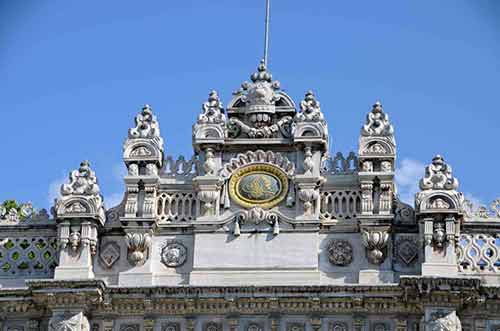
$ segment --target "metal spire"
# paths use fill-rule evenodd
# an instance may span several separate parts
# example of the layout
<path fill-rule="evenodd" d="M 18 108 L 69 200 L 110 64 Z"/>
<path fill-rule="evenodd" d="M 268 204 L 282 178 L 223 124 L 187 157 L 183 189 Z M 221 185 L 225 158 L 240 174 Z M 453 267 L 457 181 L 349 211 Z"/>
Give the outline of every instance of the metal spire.
<path fill-rule="evenodd" d="M 266 0 L 266 7 L 265 26 L 265 39 L 264 52 L 264 56 L 263 61 L 264 59 L 264 64 L 267 68 L 268 59 L 269 39 L 269 30 L 270 10 L 270 0 Z"/>

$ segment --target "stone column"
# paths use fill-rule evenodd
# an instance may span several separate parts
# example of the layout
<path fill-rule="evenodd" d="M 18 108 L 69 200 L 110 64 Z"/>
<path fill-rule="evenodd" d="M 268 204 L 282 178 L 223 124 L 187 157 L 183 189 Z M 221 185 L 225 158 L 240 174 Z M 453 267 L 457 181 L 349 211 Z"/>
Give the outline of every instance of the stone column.
<path fill-rule="evenodd" d="M 408 329 L 408 322 L 407 318 L 399 317 L 396 321 L 396 331 L 407 331 Z"/>
<path fill-rule="evenodd" d="M 239 321 L 237 318 L 230 318 L 228 319 L 229 331 L 238 331 Z"/>
<path fill-rule="evenodd" d="M 273 331 L 279 331 L 280 329 L 280 317 L 276 315 L 274 315 L 270 317 L 270 330 Z"/>
<path fill-rule="evenodd" d="M 319 316 L 312 316 L 310 320 L 312 330 L 315 331 L 320 331 L 322 326 L 322 318 Z"/>
<path fill-rule="evenodd" d="M 196 321 L 195 317 L 187 317 L 186 320 L 186 331 L 194 331 L 196 326 Z"/>

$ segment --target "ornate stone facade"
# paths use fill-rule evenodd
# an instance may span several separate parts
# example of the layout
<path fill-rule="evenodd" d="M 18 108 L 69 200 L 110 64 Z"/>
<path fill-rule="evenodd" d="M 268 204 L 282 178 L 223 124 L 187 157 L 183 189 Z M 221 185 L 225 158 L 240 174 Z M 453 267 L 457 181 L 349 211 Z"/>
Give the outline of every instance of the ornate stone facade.
<path fill-rule="evenodd" d="M 123 144 L 123 159 L 127 168 L 123 202 L 106 210 L 97 179 L 87 160 L 71 173 L 53 207 L 53 218 L 44 210 L 36 211 L 30 203 L 0 208 L 0 330 L 14 330 L 197 331 L 286 331 L 419 331 L 495 330 L 500 324 L 500 200 L 475 209 L 465 200 L 450 166 L 439 154 L 423 172 L 414 206 L 399 201 L 394 176 L 397 149 L 395 137 L 396 131 L 379 101 L 375 103 L 360 129 L 358 152 L 329 154 L 329 135 L 325 116 L 329 106 L 322 108 L 314 92 L 308 91 L 298 108 L 273 77 L 263 62 L 248 82 L 244 82 L 225 108 L 217 91 L 211 91 L 198 116 L 194 113 L 192 158 L 165 156 L 168 146 L 160 135 L 159 120 L 148 105 L 141 109 Z M 158 117 L 169 116 L 159 110 Z"/>

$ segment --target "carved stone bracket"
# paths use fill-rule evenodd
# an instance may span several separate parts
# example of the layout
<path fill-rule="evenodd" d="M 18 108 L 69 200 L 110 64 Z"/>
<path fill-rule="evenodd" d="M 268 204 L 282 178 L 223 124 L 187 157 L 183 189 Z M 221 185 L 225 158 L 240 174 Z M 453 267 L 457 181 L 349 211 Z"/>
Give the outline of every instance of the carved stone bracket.
<path fill-rule="evenodd" d="M 368 261 L 373 264 L 377 265 L 382 264 L 387 256 L 387 246 L 389 238 L 389 234 L 387 230 L 379 229 L 371 230 L 373 229 L 362 229 L 362 242 L 366 249 L 366 253 Z"/>
<path fill-rule="evenodd" d="M 134 266 L 139 266 L 144 264 L 149 256 L 149 252 L 151 245 L 151 233 L 147 232 L 131 232 L 126 234 L 126 241 L 128 248 L 128 258 L 130 263 Z"/>

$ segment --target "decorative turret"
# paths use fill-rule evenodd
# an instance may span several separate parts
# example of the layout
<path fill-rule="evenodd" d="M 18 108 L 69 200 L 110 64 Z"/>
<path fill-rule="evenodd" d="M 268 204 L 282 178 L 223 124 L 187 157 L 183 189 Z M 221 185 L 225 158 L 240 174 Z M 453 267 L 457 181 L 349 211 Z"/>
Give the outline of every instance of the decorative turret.
<path fill-rule="evenodd" d="M 363 243 L 366 249 L 367 260 L 372 265 L 379 265 L 378 270 L 364 270 L 360 272 L 360 282 L 370 278 L 375 273 L 387 279 L 392 279 L 391 253 L 388 242 L 394 218 L 393 211 L 393 204 L 395 188 L 394 177 L 394 168 L 396 156 L 396 146 L 393 127 L 389 120 L 389 116 L 384 111 L 381 104 L 378 100 L 367 115 L 365 124 L 361 127 L 358 150 L 359 170 L 358 174 L 361 192 L 361 212 L 358 216 L 362 233 Z"/>
<path fill-rule="evenodd" d="M 160 129 L 156 117 L 149 105 L 145 105 L 140 112 L 135 118 L 135 127 L 129 129 L 128 137 L 125 142 L 123 148 L 123 158 L 128 170 L 128 174 L 125 179 L 127 187 L 126 201 L 124 215 L 125 221 L 133 219 L 137 221 L 145 221 L 151 223 L 155 221 L 156 207 L 156 195 L 159 178 L 159 173 L 163 163 L 163 155 L 164 153 L 163 140 L 160 135 Z"/>
<path fill-rule="evenodd" d="M 223 106 L 216 91 L 212 90 L 209 94 L 208 99 L 202 106 L 202 113 L 198 116 L 198 120 L 193 126 L 193 145 L 195 149 L 199 151 L 201 149 L 206 145 L 223 144 L 224 142 L 225 134 L 226 116 L 225 117 Z"/>
<path fill-rule="evenodd" d="M 92 257 L 96 254 L 98 237 L 97 232 L 98 227 L 104 226 L 105 214 L 102 196 L 98 185 L 96 176 L 88 161 L 83 161 L 78 169 L 71 172 L 69 176 L 69 183 L 62 185 L 60 191 L 61 197 L 55 201 L 54 211 L 58 224 L 58 237 L 60 252 L 59 264 L 55 272 L 55 278 L 71 279 L 78 278 L 82 279 L 94 277 L 92 265 Z"/>
<path fill-rule="evenodd" d="M 457 191 L 459 186 L 459 182 L 453 175 L 451 166 L 447 164 L 442 156 L 437 155 L 432 159 L 432 163 L 426 167 L 425 173 L 424 177 L 420 180 L 420 190 L 415 197 L 415 208 L 420 231 L 420 235 L 424 250 L 424 262 L 422 266 L 422 275 L 437 275 L 445 273 L 451 275 L 457 274 L 457 270 L 455 246 L 456 241 L 460 233 L 460 223 L 463 216 L 463 210 L 464 200 L 463 193 Z"/>

